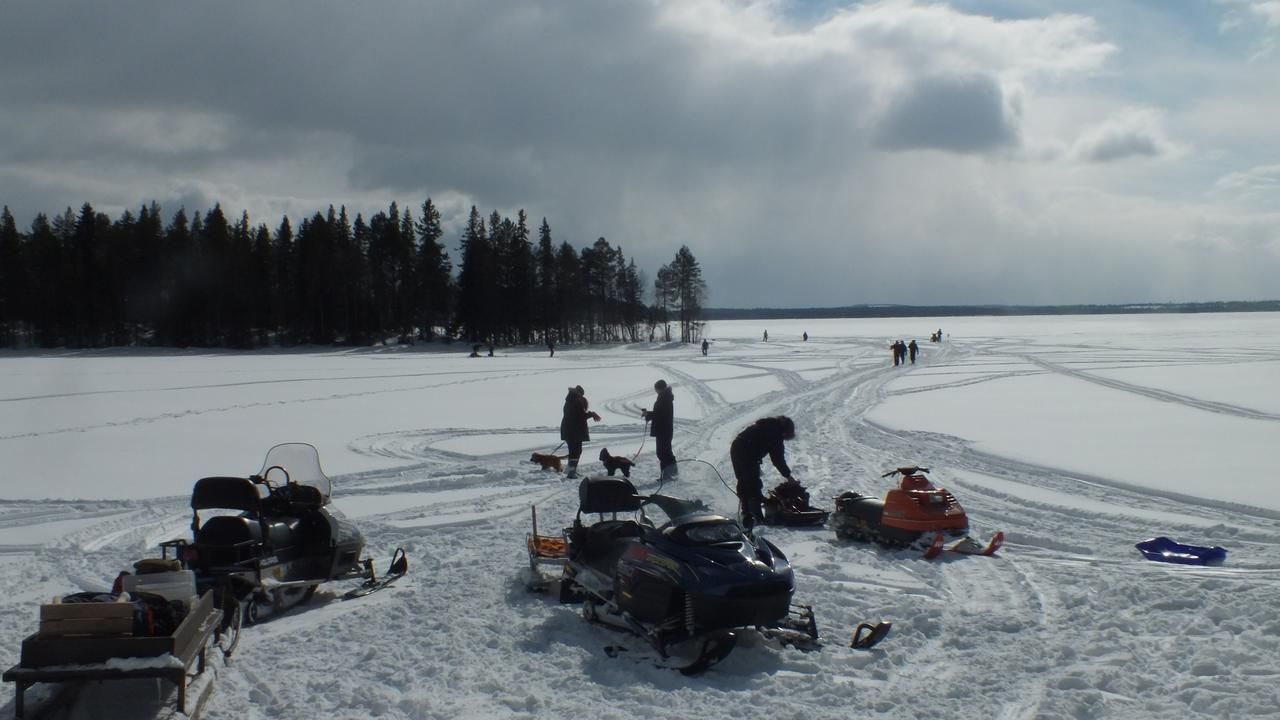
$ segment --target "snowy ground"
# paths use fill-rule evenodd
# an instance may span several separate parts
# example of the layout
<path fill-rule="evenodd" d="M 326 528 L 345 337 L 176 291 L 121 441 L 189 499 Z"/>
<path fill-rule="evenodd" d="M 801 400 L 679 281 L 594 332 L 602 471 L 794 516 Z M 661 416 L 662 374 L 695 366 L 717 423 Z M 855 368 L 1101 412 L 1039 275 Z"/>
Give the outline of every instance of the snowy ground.
<path fill-rule="evenodd" d="M 466 359 L 465 350 L 381 349 L 272 354 L 103 352 L 0 355 L 0 665 L 16 664 L 21 639 L 35 629 L 38 604 L 59 593 L 106 588 L 117 572 L 188 529 L 187 493 L 198 476 L 255 472 L 271 444 L 298 440 L 315 444 L 335 486 L 336 503 L 360 523 L 380 568 L 398 545 L 409 551 L 410 574 L 390 590 L 356 601 L 337 601 L 338 583 L 304 607 L 247 630 L 229 666 L 216 661 L 217 682 L 204 711 L 207 718 L 746 718 L 1201 718 L 1276 717 L 1280 703 L 1280 500 L 1270 459 L 1280 430 L 1280 314 L 717 322 L 709 326 L 710 356 L 674 343 L 535 352 L 499 350 L 497 358 Z M 766 531 L 797 566 L 797 599 L 814 607 L 827 647 L 811 654 L 748 639 L 711 673 L 694 678 L 604 654 L 605 645 L 634 642 L 583 622 L 576 608 L 525 593 L 522 583 L 530 504 L 546 529 L 572 520 L 576 485 L 528 463 L 529 452 L 553 450 L 565 387 L 580 383 L 602 417 L 583 456 L 592 471 L 600 447 L 638 458 L 642 490 L 658 472 L 639 414 L 660 376 L 675 386 L 680 489 L 730 511 L 732 500 L 715 473 L 729 475 L 728 446 L 734 434 L 757 416 L 789 413 L 799 428 L 788 457 L 817 502 L 846 490 L 882 493 L 881 472 L 908 463 L 924 464 L 961 498 L 979 535 L 1005 529 L 1009 541 L 998 557 L 921 560 L 909 553 L 838 542 L 828 529 Z M 1225 567 L 1197 568 L 1145 562 L 1132 544 L 1153 534 L 1229 548 Z M 156 715 L 106 700 L 123 691 L 138 706 L 154 700 L 155 684 L 110 684 L 86 691 L 62 717 L 128 718 Z M 890 639 L 870 653 L 845 648 L 854 624 L 881 617 L 895 622 Z M 898 337 L 920 341 L 923 356 L 915 366 L 893 368 L 887 344 Z M 927 341 L 939 326 L 948 334 L 941 346 Z"/>

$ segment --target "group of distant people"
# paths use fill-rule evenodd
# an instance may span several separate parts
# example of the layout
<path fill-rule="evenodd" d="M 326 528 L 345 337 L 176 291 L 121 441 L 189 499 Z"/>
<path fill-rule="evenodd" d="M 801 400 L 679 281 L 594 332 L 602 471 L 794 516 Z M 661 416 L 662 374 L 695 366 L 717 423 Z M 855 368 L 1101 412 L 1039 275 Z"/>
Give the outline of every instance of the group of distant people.
<path fill-rule="evenodd" d="M 763 484 L 761 466 L 767 456 L 780 475 L 789 483 L 798 483 L 785 459 L 785 443 L 796 436 L 795 423 L 789 416 L 762 417 L 737 434 L 730 445 L 730 458 L 735 478 L 743 528 L 750 532 L 757 523 L 763 522 Z M 652 408 L 640 411 L 649 428 L 649 435 L 655 438 L 656 452 L 660 470 L 660 483 L 679 479 L 677 461 L 672 448 L 674 429 L 674 394 L 671 387 L 665 380 L 659 379 L 654 384 L 655 398 Z M 577 385 L 569 389 L 563 404 L 560 435 L 568 449 L 566 478 L 576 479 L 584 443 L 590 440 L 589 421 L 601 422 L 601 415 L 591 410 L 583 386 Z M 895 366 L 915 362 L 920 348 L 914 339 L 909 342 L 898 340 L 891 344 Z M 941 342 L 942 333 L 940 329 L 929 338 L 935 342 Z M 708 353 L 709 341 L 704 339 L 700 345 L 704 356 Z M 548 349 L 554 354 L 554 345 L 549 340 Z M 766 330 L 761 338 L 767 343 L 768 335 Z M 807 330 L 801 337 L 807 342 Z"/>
<path fill-rule="evenodd" d="M 730 446 L 730 458 L 736 481 L 736 491 L 741 507 L 741 515 L 744 528 L 749 531 L 759 522 L 763 522 L 763 485 L 760 465 L 767 456 L 781 476 L 791 483 L 797 482 L 785 459 L 785 441 L 795 439 L 795 425 L 793 420 L 786 416 L 760 418 L 736 435 Z M 655 398 L 652 409 L 642 410 L 642 416 L 649 425 L 649 435 L 655 438 L 657 458 L 660 466 L 660 482 L 679 480 L 678 465 L 672 447 L 674 427 L 674 393 L 667 381 L 660 379 L 654 383 Z M 578 479 L 578 467 L 584 443 L 590 440 L 588 420 L 601 421 L 601 416 L 590 409 L 583 386 L 579 385 L 569 389 L 564 402 L 560 434 L 568 449 L 566 478 Z"/>
<path fill-rule="evenodd" d="M 678 479 L 678 466 L 672 447 L 674 427 L 674 393 L 664 379 L 658 379 L 654 385 L 656 396 L 652 409 L 641 410 L 642 417 L 649 425 L 649 435 L 655 438 L 656 452 L 660 467 L 661 482 Z M 583 386 L 578 385 L 569 389 L 563 405 L 560 435 L 568 450 L 566 477 L 572 479 L 578 478 L 577 469 L 585 442 L 590 440 L 588 420 L 601 421 L 601 416 L 590 409 Z"/>
<path fill-rule="evenodd" d="M 915 363 L 919 348 L 914 338 L 910 343 L 906 343 L 902 340 L 898 340 L 891 344 L 890 348 L 893 354 L 893 361 L 895 366 L 905 365 L 909 359 L 911 364 Z"/>
<path fill-rule="evenodd" d="M 894 365 L 899 366 L 904 365 L 908 363 L 915 364 L 919 351 L 919 347 L 914 338 L 908 344 L 900 339 L 889 345 L 892 352 Z M 943 330 L 939 329 L 935 333 L 931 333 L 930 338 L 930 342 L 942 342 L 943 334 Z"/>

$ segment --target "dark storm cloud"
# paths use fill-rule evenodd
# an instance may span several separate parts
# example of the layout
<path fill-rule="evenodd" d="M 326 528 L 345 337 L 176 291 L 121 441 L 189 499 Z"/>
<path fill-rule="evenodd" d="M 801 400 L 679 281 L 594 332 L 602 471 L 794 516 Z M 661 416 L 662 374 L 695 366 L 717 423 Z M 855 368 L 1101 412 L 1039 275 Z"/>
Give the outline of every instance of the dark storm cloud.
<path fill-rule="evenodd" d="M 758 113 L 768 107 L 806 108 L 816 102 L 812 85 L 791 82 L 790 69 L 748 64 L 702 81 L 685 75 L 704 52 L 694 37 L 643 31 L 659 21 L 653 4 L 630 2 L 519 4 L 471 0 L 445 3 L 146 3 L 134 1 L 93 5 L 58 1 L 25 7 L 22 26 L 0 35 L 0 91 L 19 105 L 39 99 L 52 114 L 60 105 L 119 112 L 145 110 L 215 114 L 227 124 L 229 139 L 218 153 L 254 157 L 292 152 L 295 137 L 320 131 L 350 138 L 358 154 L 350 179 L 361 187 L 420 187 L 424 180 L 452 183 L 490 174 L 511 155 L 527 154 L 533 171 L 555 167 L 557 153 L 586 151 L 605 162 L 664 152 L 681 158 L 725 156 L 790 158 L 810 147 L 813 129 L 803 113 Z M 77 144 L 102 146 L 93 135 L 77 140 L 67 131 L 59 138 L 38 134 L 13 148 L 14 158 L 78 151 Z M 196 145 L 186 153 L 193 161 L 209 150 Z M 481 181 L 464 188 L 480 194 L 491 190 Z"/>
<path fill-rule="evenodd" d="M 1009 117 L 1000 85 L 993 77 L 978 75 L 958 76 L 946 75 L 919 78 L 893 100 L 878 125 L 875 138 L 881 147 L 894 150 L 930 149 L 961 153 L 982 153 L 1007 147 L 1016 143 L 1018 136 L 1014 118 Z"/>
<path fill-rule="evenodd" d="M 1159 155 L 1161 151 L 1157 141 L 1150 136 L 1137 131 L 1126 132 L 1105 137 L 1083 148 L 1080 157 L 1093 162 L 1108 162 L 1134 156 L 1151 157 Z"/>
<path fill-rule="evenodd" d="M 20 220 L 86 202 L 111 214 L 158 199 L 166 214 L 221 205 L 275 227 L 284 213 L 295 221 L 332 203 L 368 215 L 395 201 L 413 210 L 431 196 L 443 213 L 451 246 L 470 207 L 550 221 L 555 239 L 582 247 L 605 235 L 650 275 L 684 243 L 701 259 L 715 305 L 809 305 L 883 301 L 942 302 L 1078 299 L 1079 277 L 1101 251 L 1126 260 L 1115 293 L 1140 293 L 1172 265 L 1161 241 L 1177 235 L 1188 216 L 1214 214 L 1159 200 L 1166 175 L 1151 178 L 1153 204 L 1135 221 L 1126 188 L 1104 188 L 1108 171 L 1142 172 L 1155 163 L 1072 162 L 1137 156 L 1156 147 L 1161 162 L 1178 160 L 1155 101 L 1109 96 L 1090 85 L 1126 35 L 1083 14 L 1019 11 L 1015 21 L 968 1 L 964 12 L 943 1 L 820 2 L 790 16 L 778 14 L 798 4 L 771 0 L 296 0 L 197 2 L 52 0 L 4 3 L 0 15 L 0 198 Z M 903 295 L 902 273 L 940 267 L 945 273 Z M 1206 112 L 1206 117 L 1255 117 L 1254 104 L 1223 101 L 1230 113 Z M 1218 164 L 1218 174 L 1259 164 Z M 1096 194 L 1069 194 L 1096 182 Z M 1180 203 L 1187 188 L 1169 190 Z"/>

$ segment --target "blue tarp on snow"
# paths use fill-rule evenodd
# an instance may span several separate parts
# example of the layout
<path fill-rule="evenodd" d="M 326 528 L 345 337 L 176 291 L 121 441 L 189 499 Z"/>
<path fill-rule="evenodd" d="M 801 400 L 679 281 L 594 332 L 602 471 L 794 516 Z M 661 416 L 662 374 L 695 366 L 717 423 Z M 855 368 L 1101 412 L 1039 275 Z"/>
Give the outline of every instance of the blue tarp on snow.
<path fill-rule="evenodd" d="M 1217 546 L 1198 546 L 1179 543 L 1167 537 L 1161 536 L 1145 540 L 1134 545 L 1146 559 L 1161 562 L 1197 565 L 1221 565 L 1225 561 L 1227 549 Z"/>

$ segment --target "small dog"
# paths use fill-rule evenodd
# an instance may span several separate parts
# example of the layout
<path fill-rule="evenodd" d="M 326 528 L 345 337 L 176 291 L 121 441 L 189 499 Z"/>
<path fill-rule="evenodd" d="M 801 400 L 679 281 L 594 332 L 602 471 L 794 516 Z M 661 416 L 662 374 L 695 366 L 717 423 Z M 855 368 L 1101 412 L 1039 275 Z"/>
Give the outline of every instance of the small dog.
<path fill-rule="evenodd" d="M 616 471 L 621 470 L 624 477 L 629 478 L 631 469 L 634 465 L 634 462 L 626 457 L 610 455 L 606 448 L 602 448 L 600 452 L 599 459 L 606 466 L 608 476 L 614 476 Z"/>
<path fill-rule="evenodd" d="M 531 455 L 530 461 L 539 464 L 542 470 L 554 470 L 561 473 L 563 469 L 562 464 L 563 456 L 558 456 L 549 454 L 535 453 Z"/>

